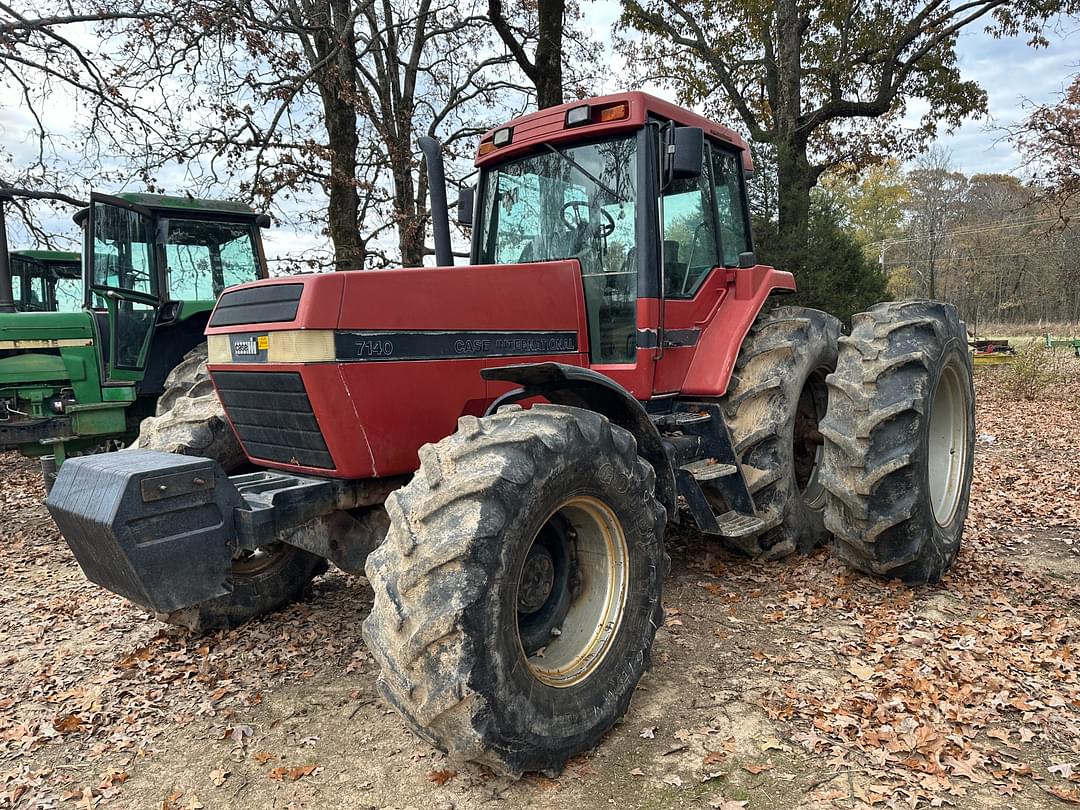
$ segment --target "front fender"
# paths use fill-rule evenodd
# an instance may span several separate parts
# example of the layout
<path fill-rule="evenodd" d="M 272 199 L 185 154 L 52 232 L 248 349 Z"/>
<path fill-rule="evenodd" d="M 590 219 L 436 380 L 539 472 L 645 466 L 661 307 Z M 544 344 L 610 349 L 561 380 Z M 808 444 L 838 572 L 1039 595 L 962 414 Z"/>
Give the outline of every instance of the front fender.
<path fill-rule="evenodd" d="M 587 409 L 603 414 L 613 423 L 629 431 L 635 436 L 639 454 L 654 466 L 657 496 L 672 516 L 676 514 L 676 491 L 673 471 L 659 433 L 642 404 L 624 388 L 609 378 L 593 370 L 559 363 L 522 364 L 484 369 L 480 373 L 485 380 L 515 383 L 521 387 L 502 396 L 490 405 L 489 412 L 494 412 L 499 406 L 534 397 L 541 397 L 554 404 Z"/>

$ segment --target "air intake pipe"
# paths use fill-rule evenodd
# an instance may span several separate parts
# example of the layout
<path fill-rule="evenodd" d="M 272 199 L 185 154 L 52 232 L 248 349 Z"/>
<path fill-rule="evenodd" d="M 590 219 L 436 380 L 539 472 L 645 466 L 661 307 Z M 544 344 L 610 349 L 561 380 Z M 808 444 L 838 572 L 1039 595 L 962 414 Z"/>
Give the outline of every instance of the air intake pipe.
<path fill-rule="evenodd" d="M 446 191 L 444 164 L 440 144 L 435 138 L 423 136 L 418 139 L 418 145 L 424 155 L 427 168 L 429 189 L 430 207 L 435 246 L 436 264 L 440 267 L 448 267 L 454 264 L 451 246 L 448 209 Z"/>
<path fill-rule="evenodd" d="M 11 313 L 15 311 L 13 291 L 6 226 L 6 213 L 4 209 L 4 200 L 0 197 L 0 313 Z"/>

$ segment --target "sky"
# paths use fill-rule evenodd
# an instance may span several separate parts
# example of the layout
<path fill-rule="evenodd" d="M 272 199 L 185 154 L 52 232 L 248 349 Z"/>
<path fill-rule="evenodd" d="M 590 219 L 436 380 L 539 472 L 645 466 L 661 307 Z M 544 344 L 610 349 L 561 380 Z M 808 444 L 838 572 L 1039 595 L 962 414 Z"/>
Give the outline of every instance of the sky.
<path fill-rule="evenodd" d="M 1005 137 L 1005 128 L 1025 117 L 1025 103 L 1044 103 L 1053 101 L 1080 67 L 1080 20 L 1071 20 L 1046 31 L 1051 46 L 1036 51 L 1028 47 L 1023 38 L 996 40 L 978 29 L 963 33 L 957 46 L 962 75 L 974 79 L 988 92 L 989 114 L 985 119 L 969 120 L 953 133 L 942 133 L 938 142 L 950 152 L 954 167 L 969 174 L 981 172 L 1025 173 L 1022 160 Z M 15 93 L 0 88 L 0 136 L 5 147 L 18 157 L 27 157 L 33 143 L 25 134 L 33 121 Z M 295 256 L 325 244 L 325 240 L 308 229 L 284 223 L 264 233 L 268 257 Z M 620 13 L 618 0 L 595 0 L 589 4 L 585 20 L 598 42 L 612 42 L 611 28 Z M 619 56 L 607 48 L 610 68 L 601 74 L 607 77 L 598 91 L 613 92 L 623 89 L 628 73 Z M 62 129 L 75 103 L 60 89 L 55 104 L 50 104 L 48 124 Z M 47 223 L 59 232 L 71 231 L 70 218 L 59 216 Z M 909 117 L 915 122 L 921 112 L 918 102 L 910 104 Z M 663 97 L 670 97 L 672 93 L 659 88 L 643 88 Z M 124 190 L 139 190 L 134 185 Z"/>

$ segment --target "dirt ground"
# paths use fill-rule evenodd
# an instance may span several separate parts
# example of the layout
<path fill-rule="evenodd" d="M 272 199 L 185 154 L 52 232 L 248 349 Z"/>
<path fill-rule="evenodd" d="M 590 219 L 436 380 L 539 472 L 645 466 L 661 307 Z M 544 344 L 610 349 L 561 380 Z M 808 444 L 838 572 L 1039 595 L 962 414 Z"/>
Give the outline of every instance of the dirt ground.
<path fill-rule="evenodd" d="M 86 582 L 44 511 L 35 467 L 9 454 L 0 461 L 0 807 L 257 808 L 682 808 L 912 807 L 1061 808 L 1080 800 L 1080 360 L 1071 383 L 1041 402 L 1013 402 L 994 394 L 993 378 L 980 374 L 975 484 L 964 548 L 952 573 L 940 585 L 913 589 L 850 573 L 824 551 L 778 563 L 748 562 L 689 532 L 670 532 L 673 567 L 666 591 L 667 623 L 657 634 L 652 672 L 644 678 L 628 715 L 597 749 L 572 761 L 558 779 L 532 775 L 513 783 L 478 768 L 452 763 L 413 736 L 374 692 L 374 664 L 359 635 L 371 596 L 366 581 L 334 571 L 316 581 L 306 602 L 232 632 L 198 636 L 158 623 L 128 603 Z"/>

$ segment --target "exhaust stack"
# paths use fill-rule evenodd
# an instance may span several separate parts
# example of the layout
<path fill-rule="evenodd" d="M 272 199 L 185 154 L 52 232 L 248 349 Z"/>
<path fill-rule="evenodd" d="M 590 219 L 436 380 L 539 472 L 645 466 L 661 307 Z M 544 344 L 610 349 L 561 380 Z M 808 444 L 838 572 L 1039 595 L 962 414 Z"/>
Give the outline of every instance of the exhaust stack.
<path fill-rule="evenodd" d="M 450 239 L 449 218 L 446 194 L 444 163 L 439 142 L 432 137 L 423 136 L 418 139 L 418 145 L 424 154 L 428 175 L 430 206 L 435 246 L 436 264 L 440 267 L 448 267 L 454 265 Z"/>

